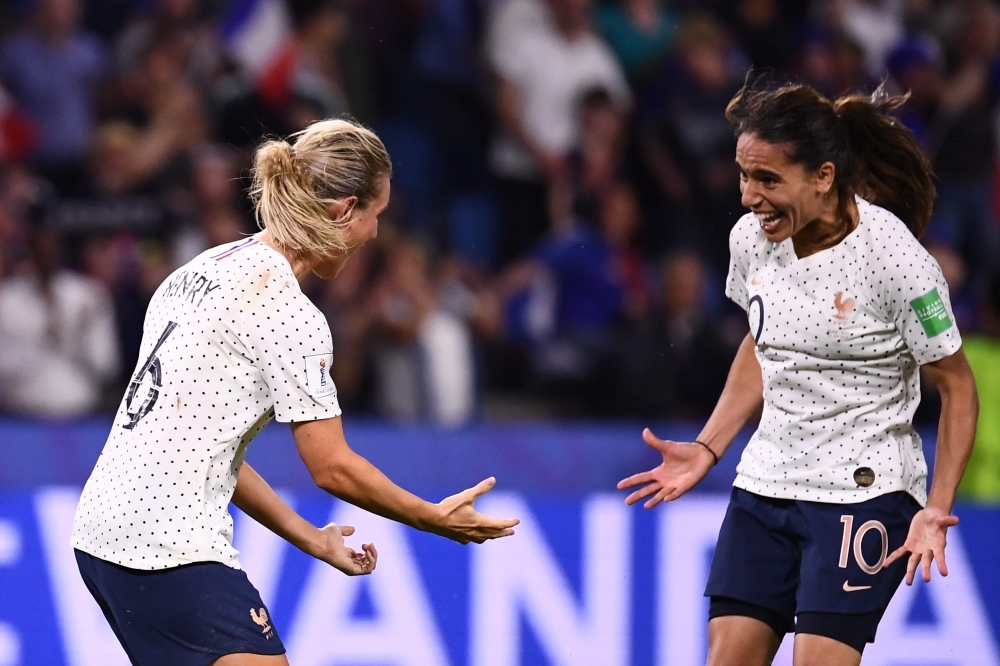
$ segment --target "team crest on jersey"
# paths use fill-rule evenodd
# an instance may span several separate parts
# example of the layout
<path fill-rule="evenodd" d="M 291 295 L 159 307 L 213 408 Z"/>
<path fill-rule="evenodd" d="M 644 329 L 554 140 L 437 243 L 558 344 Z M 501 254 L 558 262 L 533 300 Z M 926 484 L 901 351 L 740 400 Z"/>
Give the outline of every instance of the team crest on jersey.
<path fill-rule="evenodd" d="M 305 357 L 307 382 L 310 393 L 314 398 L 322 398 L 336 393 L 336 388 L 330 374 L 333 358 L 332 353 L 315 355 Z"/>
<path fill-rule="evenodd" d="M 837 291 L 834 297 L 831 318 L 833 325 L 832 334 L 836 339 L 844 340 L 851 336 L 849 331 L 845 330 L 854 319 L 856 314 L 856 306 L 855 299 L 842 291 Z"/>
<path fill-rule="evenodd" d="M 855 311 L 855 302 L 853 298 L 845 297 L 844 292 L 838 291 L 835 296 L 834 301 L 834 305 L 836 312 L 832 317 L 839 322 L 846 322 L 851 320 Z"/>

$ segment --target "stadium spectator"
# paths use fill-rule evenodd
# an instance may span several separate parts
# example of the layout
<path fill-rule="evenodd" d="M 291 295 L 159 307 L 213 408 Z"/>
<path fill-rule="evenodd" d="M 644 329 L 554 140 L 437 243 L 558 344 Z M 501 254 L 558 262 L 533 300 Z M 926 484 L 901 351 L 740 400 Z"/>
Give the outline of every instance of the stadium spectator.
<path fill-rule="evenodd" d="M 414 240 L 400 237 L 388 251 L 385 271 L 371 293 L 373 330 L 378 340 L 374 352 L 376 404 L 381 414 L 392 419 L 409 420 L 422 417 L 446 425 L 458 425 L 472 418 L 475 407 L 476 385 L 471 333 L 465 321 L 440 306 L 431 273 L 428 252 Z"/>
<path fill-rule="evenodd" d="M 596 20 L 601 32 L 616 55 L 630 81 L 635 85 L 641 85 L 642 78 L 668 50 L 676 37 L 680 19 L 676 12 L 659 0 L 625 0 L 621 2 L 602 2 L 596 10 Z"/>
<path fill-rule="evenodd" d="M 731 16 L 731 27 L 753 65 L 758 68 L 787 69 L 796 46 L 796 28 L 786 7 L 795 4 L 776 0 L 736 0 Z"/>
<path fill-rule="evenodd" d="M 528 249 L 544 235 L 550 223 L 547 213 L 547 191 L 550 181 L 564 174 L 566 157 L 578 142 L 576 113 L 581 95 L 588 90 L 602 86 L 623 109 L 630 104 L 630 95 L 624 74 L 610 50 L 589 28 L 589 0 L 546 0 L 552 21 L 541 21 L 516 32 L 501 33 L 490 47 L 491 63 L 498 77 L 497 112 L 501 129 L 492 147 L 489 164 L 497 178 L 497 193 L 500 199 L 502 232 L 500 257 L 507 262 Z M 511 16 L 530 0 L 517 0 L 501 7 L 491 19 L 498 25 L 517 24 Z"/>
<path fill-rule="evenodd" d="M 115 49 L 115 66 L 119 76 L 127 76 L 138 69 L 145 54 L 153 43 L 165 35 L 172 35 L 179 43 L 187 77 L 201 92 L 207 92 L 214 78 L 224 66 L 224 57 L 217 27 L 210 17 L 205 4 L 194 0 L 157 0 L 152 12 L 134 18 L 118 36 Z"/>
<path fill-rule="evenodd" d="M 502 291 L 506 296 L 507 336 L 529 346 L 533 381 L 542 392 L 561 399 L 563 410 L 583 414 L 605 413 L 613 407 L 610 401 L 617 330 L 625 320 L 643 315 L 651 300 L 644 265 L 634 246 L 634 237 L 639 225 L 639 205 L 630 186 L 619 183 L 609 189 L 601 203 L 598 230 L 572 217 L 562 221 L 554 234 L 533 251 L 532 258 L 512 267 L 504 277 Z"/>
<path fill-rule="evenodd" d="M 208 248 L 235 240 L 250 230 L 250 226 L 239 208 L 240 198 L 240 181 L 237 177 L 236 157 L 228 148 L 215 144 L 204 144 L 191 153 L 191 188 L 184 202 L 174 202 L 174 206 L 184 208 L 180 215 L 184 221 L 184 226 L 174 230 L 171 245 L 173 259 L 176 264 L 186 263 Z"/>
<path fill-rule="evenodd" d="M 96 38 L 79 30 L 80 7 L 77 0 L 37 0 L 29 26 L 16 34 L 0 47 L 0 80 L 20 106 L 37 124 L 39 129 L 37 145 L 32 155 L 37 168 L 48 177 L 60 192 L 72 192 L 81 175 L 94 125 L 94 100 L 98 86 L 107 70 L 106 56 L 103 48 Z"/>
<path fill-rule="evenodd" d="M 111 299 L 106 289 L 97 281 L 60 267 L 61 249 L 58 236 L 49 229 L 36 229 L 30 236 L 30 259 L 17 274 L 0 281 L 0 409 L 19 414 L 61 418 L 86 415 L 101 407 L 106 385 L 118 372 L 118 347 Z"/>
<path fill-rule="evenodd" d="M 709 415 L 725 382 L 729 367 L 745 328 L 737 321 L 726 321 L 712 315 L 706 306 L 708 299 L 708 270 L 703 260 L 695 252 L 680 250 L 663 260 L 661 272 L 661 298 L 649 314 L 633 324 L 621 340 L 617 398 L 622 415 L 658 418 L 701 419 Z"/>
<path fill-rule="evenodd" d="M 995 270 L 980 303 L 980 314 L 981 328 L 978 334 L 964 337 L 963 346 L 973 372 L 980 398 L 980 412 L 978 418 L 975 443 L 967 469 L 957 491 L 962 498 L 982 503 L 1000 504 L 1000 273 Z"/>
<path fill-rule="evenodd" d="M 904 37 L 904 3 L 893 0 L 835 0 L 830 3 L 831 23 L 842 31 L 862 47 L 865 55 L 865 65 L 869 75 L 878 78 L 882 77 L 885 69 L 886 56 Z"/>
<path fill-rule="evenodd" d="M 627 147 L 627 117 L 615 103 L 608 92 L 600 87 L 584 93 L 580 102 L 578 114 L 580 139 L 577 146 L 567 156 L 567 177 L 572 188 L 574 212 L 580 218 L 592 224 L 598 224 L 600 202 L 617 181 L 627 179 L 626 151 Z"/>
<path fill-rule="evenodd" d="M 821 27 L 813 26 L 807 29 L 791 70 L 803 81 L 808 83 L 828 96 L 835 96 L 851 92 L 874 90 L 880 81 L 868 75 L 864 63 L 864 54 L 859 45 L 848 37 L 840 33 L 832 33 Z"/>
<path fill-rule="evenodd" d="M 688 19 L 679 38 L 677 56 L 666 63 L 646 92 L 640 108 L 640 141 L 644 160 L 662 199 L 656 214 L 665 219 L 654 242 L 656 248 L 685 246 L 694 247 L 720 268 L 725 264 L 728 233 L 740 210 L 738 189 L 734 187 L 738 174 L 732 158 L 735 140 L 724 116 L 725 103 L 739 87 L 746 71 L 746 61 L 719 23 L 707 15 L 694 15 Z"/>
<path fill-rule="evenodd" d="M 951 245 L 963 255 L 974 278 L 996 257 L 997 247 L 996 219 L 993 211 L 995 170 L 998 156 L 995 120 L 1000 92 L 1000 16 L 996 7 L 988 3 L 971 3 L 966 12 L 954 44 L 951 70 L 938 89 L 938 99 L 926 124 L 923 145 L 932 160 L 938 180 L 935 213 L 928 231 L 929 238 Z"/>
<path fill-rule="evenodd" d="M 431 0 L 426 8 L 415 48 L 416 64 L 425 92 L 425 116 L 441 155 L 444 185 L 450 195 L 480 191 L 487 186 L 488 177 L 485 159 L 489 130 L 489 112 L 484 92 L 487 84 L 487 75 L 479 53 L 481 34 L 483 30 L 483 11 L 478 0 Z"/>

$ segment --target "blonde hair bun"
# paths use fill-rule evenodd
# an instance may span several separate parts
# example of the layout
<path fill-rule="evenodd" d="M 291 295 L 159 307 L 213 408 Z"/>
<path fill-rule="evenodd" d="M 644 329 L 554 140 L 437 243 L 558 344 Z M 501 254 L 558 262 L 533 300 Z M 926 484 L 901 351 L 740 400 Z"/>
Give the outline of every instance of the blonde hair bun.
<path fill-rule="evenodd" d="M 260 146 L 255 154 L 251 195 L 255 205 L 255 215 L 260 228 L 266 229 L 278 244 L 296 253 L 319 257 L 332 256 L 349 250 L 343 235 L 354 216 L 354 211 L 366 208 L 377 196 L 392 171 L 390 158 L 381 140 L 370 130 L 352 120 L 331 119 L 314 123 L 294 136 L 294 145 L 279 139 L 269 141 Z M 347 206 L 337 220 L 329 217 L 331 205 L 351 197 L 356 197 L 356 203 Z"/>

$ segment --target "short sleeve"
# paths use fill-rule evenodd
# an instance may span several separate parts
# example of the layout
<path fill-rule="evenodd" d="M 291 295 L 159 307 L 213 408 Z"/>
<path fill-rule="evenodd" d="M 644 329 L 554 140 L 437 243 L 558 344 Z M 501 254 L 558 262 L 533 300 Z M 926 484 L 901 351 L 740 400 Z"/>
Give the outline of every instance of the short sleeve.
<path fill-rule="evenodd" d="M 746 311 L 748 305 L 749 297 L 746 284 L 750 266 L 750 260 L 754 243 L 754 231 L 750 228 L 746 215 L 737 222 L 731 231 L 729 240 L 730 250 L 730 262 L 725 291 L 727 297 Z"/>
<path fill-rule="evenodd" d="M 252 284 L 242 319 L 242 337 L 269 391 L 275 412 L 275 419 L 280 422 L 310 421 L 336 417 L 341 414 L 336 388 L 330 373 L 333 360 L 332 337 L 327 320 L 301 291 L 293 276 L 277 275 Z"/>
<path fill-rule="evenodd" d="M 904 342 L 920 365 L 930 363 L 951 355 L 961 348 L 961 339 L 952 309 L 949 291 L 939 265 L 929 253 L 914 239 L 911 243 L 901 244 L 882 257 L 883 274 L 879 283 L 883 308 L 894 323 Z"/>

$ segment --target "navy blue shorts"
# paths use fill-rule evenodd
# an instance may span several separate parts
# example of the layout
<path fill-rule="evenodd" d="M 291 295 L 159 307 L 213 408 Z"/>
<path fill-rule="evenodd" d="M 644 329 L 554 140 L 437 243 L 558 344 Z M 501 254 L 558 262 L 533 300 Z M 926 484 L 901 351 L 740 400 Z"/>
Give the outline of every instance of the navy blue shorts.
<path fill-rule="evenodd" d="M 206 666 L 223 655 L 235 653 L 274 655 L 284 654 L 285 650 L 259 594 L 243 572 L 216 562 L 201 562 L 155 571 L 136 570 L 116 565 L 76 549 L 75 554 L 83 580 L 99 605 L 134 666 Z"/>
<path fill-rule="evenodd" d="M 716 600 L 734 600 L 767 609 L 778 621 L 769 623 L 779 636 L 796 628 L 795 617 L 806 613 L 813 625 L 817 613 L 856 617 L 866 625 L 862 644 L 873 641 L 878 622 L 906 572 L 906 557 L 884 568 L 884 558 L 905 542 L 911 520 L 921 507 L 908 493 L 894 492 L 855 504 L 835 504 L 768 498 L 734 487 L 716 547 L 705 594 Z M 824 633 L 807 629 L 804 633 Z"/>

